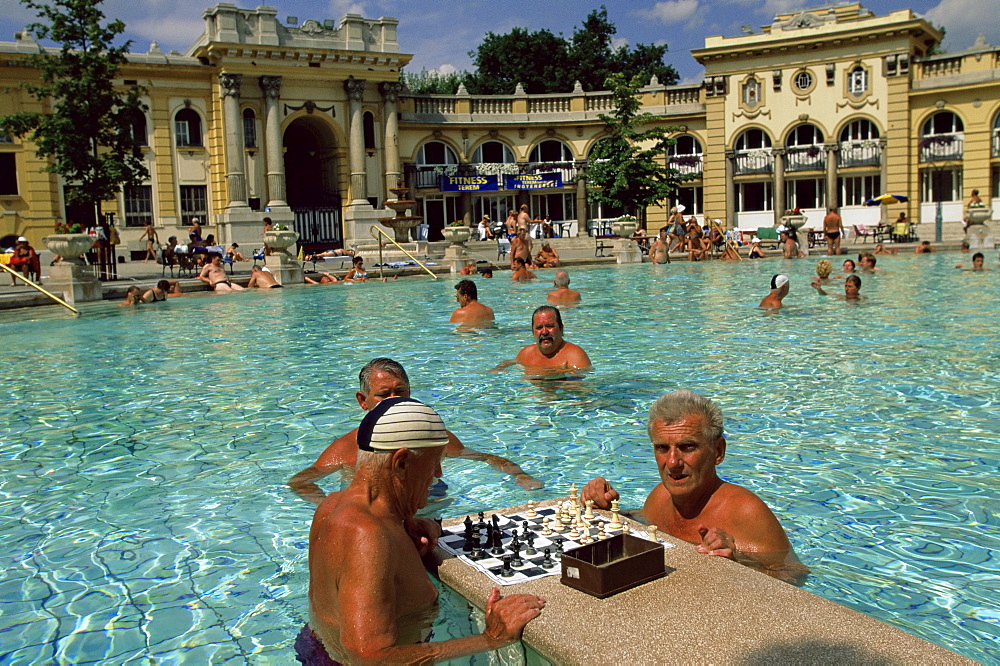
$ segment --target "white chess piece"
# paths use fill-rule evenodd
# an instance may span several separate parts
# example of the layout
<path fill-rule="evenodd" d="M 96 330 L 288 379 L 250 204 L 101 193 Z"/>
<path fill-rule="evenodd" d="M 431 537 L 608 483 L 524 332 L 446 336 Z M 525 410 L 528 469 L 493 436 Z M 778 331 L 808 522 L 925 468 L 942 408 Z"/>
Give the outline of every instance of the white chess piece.
<path fill-rule="evenodd" d="M 611 505 L 612 505 L 611 510 L 612 515 L 609 524 L 610 529 L 619 530 L 622 528 L 622 523 L 620 517 L 619 500 L 612 500 Z"/>
<path fill-rule="evenodd" d="M 535 503 L 536 502 L 532 501 L 527 502 L 528 511 L 524 515 L 529 518 L 536 518 L 539 514 L 535 510 Z"/>
<path fill-rule="evenodd" d="M 655 525 L 649 525 L 648 528 L 649 540 L 654 542 L 658 542 L 658 527 Z"/>
<path fill-rule="evenodd" d="M 553 533 L 550 527 L 550 520 L 548 516 L 543 519 L 543 528 L 541 534 L 545 536 L 551 535 Z"/>
<path fill-rule="evenodd" d="M 572 505 L 568 500 L 561 505 L 560 522 L 564 525 L 569 525 L 573 520 Z"/>
<path fill-rule="evenodd" d="M 623 522 L 621 528 L 622 534 L 630 534 L 630 530 L 631 530 L 630 526 L 627 522 Z"/>
<path fill-rule="evenodd" d="M 571 485 L 570 494 L 570 498 L 573 502 L 575 504 L 578 497 L 578 489 L 575 483 Z"/>
<path fill-rule="evenodd" d="M 591 520 L 595 518 L 595 515 L 593 511 L 594 501 L 590 499 L 585 501 L 586 510 L 584 514 L 584 519 Z"/>
<path fill-rule="evenodd" d="M 580 535 L 577 524 L 573 522 L 570 527 L 570 531 L 568 532 L 567 536 L 572 539 L 579 539 Z"/>
<path fill-rule="evenodd" d="M 580 541 L 584 544 L 589 544 L 595 542 L 591 535 L 588 527 L 584 527 L 582 531 L 582 535 Z"/>
<path fill-rule="evenodd" d="M 604 529 L 603 523 L 599 528 L 596 537 L 599 540 L 605 540 L 611 537 Z"/>

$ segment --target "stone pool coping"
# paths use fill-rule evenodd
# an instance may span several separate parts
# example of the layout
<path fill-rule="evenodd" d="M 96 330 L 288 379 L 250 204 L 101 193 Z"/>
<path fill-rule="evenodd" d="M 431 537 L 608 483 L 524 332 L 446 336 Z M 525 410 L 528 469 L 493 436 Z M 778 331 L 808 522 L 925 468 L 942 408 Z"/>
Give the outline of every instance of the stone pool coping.
<path fill-rule="evenodd" d="M 692 545 L 665 535 L 676 547 L 664 549 L 667 576 L 602 600 L 560 584 L 559 575 L 501 588 L 501 594 L 530 593 L 545 597 L 548 604 L 540 617 L 527 624 L 523 641 L 548 660 L 560 664 L 683 663 L 895 663 L 976 664 L 972 660 L 848 608 L 724 558 L 710 557 L 697 553 Z M 493 584 L 487 577 L 439 548 L 439 579 L 483 611 Z M 514 507 L 491 509 L 486 513 L 514 513 L 528 509 L 525 504 Z M 444 520 L 446 526 L 460 524 L 466 516 Z M 558 499 L 536 503 L 538 507 L 553 505 Z"/>

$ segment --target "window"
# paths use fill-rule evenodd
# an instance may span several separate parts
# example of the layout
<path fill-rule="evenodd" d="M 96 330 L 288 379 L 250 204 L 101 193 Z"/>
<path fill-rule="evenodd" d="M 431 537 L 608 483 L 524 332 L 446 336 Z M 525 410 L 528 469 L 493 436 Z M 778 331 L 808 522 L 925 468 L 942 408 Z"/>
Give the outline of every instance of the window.
<path fill-rule="evenodd" d="M 840 191 L 839 200 L 842 206 L 862 206 L 864 202 L 881 194 L 881 179 L 879 175 L 844 177 L 838 179 L 838 187 Z"/>
<path fill-rule="evenodd" d="M 0 153 L 0 195 L 18 195 L 18 188 L 16 168 L 16 157 L 14 153 Z"/>
<path fill-rule="evenodd" d="M 507 196 L 493 197 L 473 195 L 473 216 L 475 220 L 481 219 L 483 215 L 488 215 L 493 222 L 506 220 L 507 211 L 517 209 L 515 197 L 511 195 Z"/>
<path fill-rule="evenodd" d="M 761 102 L 761 86 L 759 81 L 755 78 L 751 78 L 743 84 L 742 99 L 744 106 L 752 108 L 758 106 Z"/>
<path fill-rule="evenodd" d="M 737 140 L 735 146 L 735 151 L 747 151 L 765 149 L 769 149 L 772 145 L 770 137 L 766 133 L 759 129 L 749 129 L 740 135 Z"/>
<path fill-rule="evenodd" d="M 547 215 L 551 217 L 553 221 L 559 221 L 575 219 L 575 195 L 570 193 L 549 193 L 545 194 L 532 194 L 529 205 L 532 215 L 543 218 Z"/>
<path fill-rule="evenodd" d="M 797 179 L 786 181 L 786 210 L 795 208 L 808 209 L 825 208 L 825 178 L 816 178 L 814 179 Z"/>
<path fill-rule="evenodd" d="M 797 127 L 790 132 L 785 140 L 788 147 L 797 147 L 822 146 L 824 139 L 822 131 L 814 125 L 809 124 L 805 124 Z"/>
<path fill-rule="evenodd" d="M 684 214 L 686 218 L 695 215 L 703 214 L 703 187 L 697 186 L 695 187 L 679 187 L 676 191 L 676 203 L 685 205 L 685 209 Z"/>
<path fill-rule="evenodd" d="M 376 148 L 376 138 L 374 116 L 371 112 L 365 112 L 363 115 L 363 132 L 365 151 L 374 151 Z"/>
<path fill-rule="evenodd" d="M 849 72 L 848 79 L 848 90 L 851 95 L 860 96 L 866 92 L 868 87 L 868 73 L 863 67 L 859 65 Z"/>
<path fill-rule="evenodd" d="M 601 202 L 594 202 L 589 204 L 588 211 L 588 219 L 591 220 L 609 219 L 616 218 L 622 215 L 626 212 L 622 207 L 612 204 Z"/>
<path fill-rule="evenodd" d="M 473 151 L 471 161 L 473 164 L 490 163 L 511 163 L 515 162 L 515 157 L 512 149 L 505 144 L 499 141 L 487 141 L 479 146 Z"/>
<path fill-rule="evenodd" d="M 152 198 L 152 189 L 150 185 L 142 185 L 138 186 L 125 186 L 124 191 L 125 227 L 143 227 L 147 221 L 151 223 L 153 219 Z"/>
<path fill-rule="evenodd" d="M 993 125 L 991 143 L 992 141 L 992 156 L 996 157 L 1000 156 L 1000 113 L 998 113 L 995 118 Z"/>
<path fill-rule="evenodd" d="M 956 169 L 946 168 L 944 169 L 925 169 L 921 171 L 921 202 L 958 202 L 962 200 L 962 169 Z"/>
<path fill-rule="evenodd" d="M 943 111 L 935 114 L 925 121 L 922 128 L 922 135 L 926 136 L 950 134 L 964 131 L 964 125 L 961 119 L 954 113 L 947 111 Z"/>
<path fill-rule="evenodd" d="M 207 190 L 206 186 L 184 186 L 180 186 L 181 219 L 182 225 L 190 225 L 192 218 L 198 217 L 201 223 L 206 225 L 208 216 L 207 197 Z"/>
<path fill-rule="evenodd" d="M 877 126 L 871 121 L 867 119 L 858 119 L 849 123 L 841 130 L 840 137 L 840 142 L 875 140 L 880 136 Z"/>
<path fill-rule="evenodd" d="M 797 73 L 794 80 L 796 89 L 800 91 L 807 91 L 812 87 L 814 80 L 810 72 L 804 70 Z"/>
<path fill-rule="evenodd" d="M 11 136 L 9 135 L 4 134 L 0 134 L 0 144 L 13 144 L 13 140 Z"/>
<path fill-rule="evenodd" d="M 573 162 L 573 154 L 569 147 L 562 142 L 557 140 L 547 140 L 542 142 L 533 148 L 529 156 L 529 162 L 539 163 L 542 162 Z"/>
<path fill-rule="evenodd" d="M 175 126 L 176 144 L 178 147 L 189 146 L 202 146 L 201 126 L 200 117 L 194 110 L 187 108 L 179 110 L 175 116 Z"/>
<path fill-rule="evenodd" d="M 146 117 L 143 112 L 137 109 L 131 109 L 127 114 L 126 120 L 129 124 L 132 136 L 138 146 L 148 146 Z"/>
<path fill-rule="evenodd" d="M 242 117 L 243 119 L 243 135 L 245 148 L 257 148 L 256 125 L 256 119 L 253 109 L 248 108 L 243 111 Z"/>
<path fill-rule="evenodd" d="M 416 161 L 417 165 L 458 165 L 458 160 L 456 154 L 450 147 L 443 143 L 438 141 L 430 141 L 422 146 L 418 151 Z"/>
<path fill-rule="evenodd" d="M 683 135 L 676 138 L 676 143 L 667 149 L 667 166 L 676 170 L 683 175 L 702 173 L 702 165 L 703 149 L 697 138 L 689 135 Z"/>
<path fill-rule="evenodd" d="M 769 211 L 773 210 L 773 198 L 772 183 L 769 181 L 761 181 L 757 182 L 742 182 L 738 184 L 738 212 L 750 212 Z"/>

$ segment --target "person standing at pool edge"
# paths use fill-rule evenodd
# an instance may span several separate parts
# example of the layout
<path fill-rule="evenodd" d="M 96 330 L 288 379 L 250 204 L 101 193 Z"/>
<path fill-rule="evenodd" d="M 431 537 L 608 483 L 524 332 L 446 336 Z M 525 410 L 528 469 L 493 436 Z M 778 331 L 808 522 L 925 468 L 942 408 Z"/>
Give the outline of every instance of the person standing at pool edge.
<path fill-rule="evenodd" d="M 357 442 L 358 432 L 356 428 L 332 442 L 319 456 L 313 464 L 297 473 L 287 482 L 292 490 L 302 498 L 318 504 L 326 495 L 315 482 L 346 467 L 352 467 L 356 463 L 358 448 Z M 410 397 L 410 381 L 403 366 L 390 358 L 381 357 L 373 359 L 363 366 L 359 374 L 359 390 L 355 396 L 360 407 L 367 412 L 388 397 Z M 478 460 L 486 463 L 502 473 L 512 475 L 516 484 L 527 490 L 535 490 L 543 487 L 543 482 L 527 474 L 516 464 L 502 457 L 469 449 L 449 430 L 444 457 Z"/>
<path fill-rule="evenodd" d="M 323 657 L 345 663 L 430 663 L 497 649 L 520 639 L 525 624 L 541 614 L 546 599 L 524 593 L 502 598 L 494 587 L 486 602 L 485 630 L 478 635 L 428 643 L 437 591 L 421 562 L 432 554 L 441 528 L 430 519 L 416 517 L 416 512 L 428 503 L 428 488 L 441 473 L 441 460 L 449 438 L 443 422 L 433 409 L 413 399 L 395 397 L 384 400 L 367 414 L 358 428 L 358 470 L 348 489 L 327 496 L 314 513 L 309 538 L 309 586 L 310 620 L 296 639 L 296 655 L 307 663 L 327 663 Z"/>
<path fill-rule="evenodd" d="M 661 481 L 652 489 L 641 511 L 647 520 L 677 538 L 696 545 L 699 553 L 728 558 L 761 570 L 782 580 L 801 582 L 809 570 L 797 558 L 781 524 L 763 501 L 748 489 L 721 480 L 715 468 L 724 461 L 726 450 L 722 411 L 716 404 L 702 396 L 687 390 L 678 390 L 660 397 L 650 408 L 647 427 Z M 585 485 L 579 501 L 593 500 L 596 508 L 607 509 L 619 495 L 603 477 L 597 477 Z"/>

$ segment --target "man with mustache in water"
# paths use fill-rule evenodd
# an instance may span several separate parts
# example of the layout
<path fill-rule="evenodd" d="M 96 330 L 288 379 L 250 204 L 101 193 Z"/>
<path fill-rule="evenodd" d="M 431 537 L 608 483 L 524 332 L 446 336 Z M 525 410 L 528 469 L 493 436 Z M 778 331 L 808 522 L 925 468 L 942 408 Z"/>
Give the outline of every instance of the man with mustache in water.
<path fill-rule="evenodd" d="M 696 545 L 697 552 L 731 559 L 788 582 L 800 583 L 810 571 L 797 558 L 781 525 L 773 513 L 759 497 L 745 488 L 722 480 L 715 469 L 724 459 L 726 452 L 722 412 L 718 405 L 704 397 L 687 390 L 678 390 L 660 397 L 650 408 L 647 428 L 661 482 L 652 489 L 640 513 L 645 520 L 674 537 Z M 620 496 L 604 478 L 597 477 L 586 484 L 580 496 L 581 504 L 592 499 L 596 508 L 606 509 Z"/>
<path fill-rule="evenodd" d="M 559 309 L 546 304 L 537 308 L 532 315 L 532 332 L 536 343 L 525 346 L 513 360 L 505 361 L 494 368 L 494 372 L 502 370 L 516 363 L 522 364 L 527 372 L 537 371 L 538 374 L 559 376 L 560 371 L 591 370 L 592 364 L 586 352 L 579 346 L 563 339 L 563 324 Z"/>
<path fill-rule="evenodd" d="M 411 398 L 395 397 L 383 400 L 366 415 L 358 429 L 358 458 L 356 474 L 348 489 L 329 495 L 314 513 L 309 540 L 309 585 L 310 621 L 294 642 L 298 660 L 304 663 L 429 663 L 449 660 L 499 648 L 519 640 L 526 624 L 540 615 L 546 599 L 534 595 L 516 594 L 503 598 L 494 587 L 486 603 L 485 629 L 481 634 L 427 643 L 436 614 L 437 590 L 423 567 L 441 533 L 439 524 L 414 514 L 428 502 L 429 487 L 441 476 L 441 460 L 449 438 L 441 418 L 433 409 Z"/>

